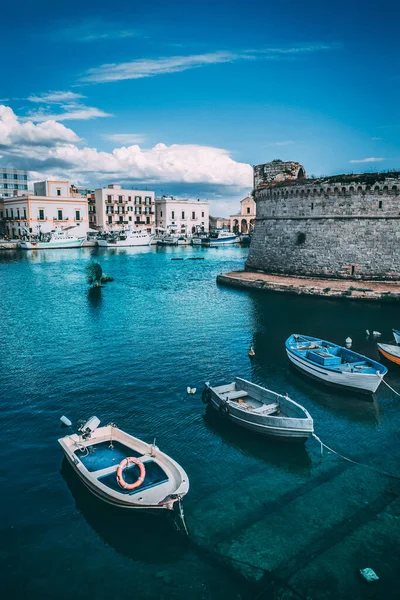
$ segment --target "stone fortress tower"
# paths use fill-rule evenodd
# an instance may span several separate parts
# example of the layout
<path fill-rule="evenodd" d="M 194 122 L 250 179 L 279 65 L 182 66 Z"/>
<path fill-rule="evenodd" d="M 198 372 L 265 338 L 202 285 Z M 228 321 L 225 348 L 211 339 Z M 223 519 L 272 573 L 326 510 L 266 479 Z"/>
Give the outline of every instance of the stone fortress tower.
<path fill-rule="evenodd" d="M 298 163 L 275 160 L 270 163 L 254 166 L 254 196 L 257 207 L 256 225 L 245 270 L 287 275 L 357 279 L 400 280 L 400 172 L 347 175 L 307 179 L 304 167 Z"/>

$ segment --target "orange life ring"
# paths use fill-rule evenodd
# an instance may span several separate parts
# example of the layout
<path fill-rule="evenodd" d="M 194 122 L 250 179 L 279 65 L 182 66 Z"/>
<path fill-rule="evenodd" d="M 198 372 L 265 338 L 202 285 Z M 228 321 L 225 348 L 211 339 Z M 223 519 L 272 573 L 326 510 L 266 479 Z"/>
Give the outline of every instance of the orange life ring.
<path fill-rule="evenodd" d="M 135 457 L 127 457 L 121 461 L 117 469 L 116 474 L 116 478 L 118 483 L 121 488 L 128 490 L 132 490 L 137 488 L 141 486 L 145 478 L 146 471 L 143 462 L 139 459 Z M 122 474 L 124 469 L 131 464 L 137 464 L 140 470 L 140 474 L 138 478 L 134 483 L 130 484 L 126 483 L 124 479 Z"/>

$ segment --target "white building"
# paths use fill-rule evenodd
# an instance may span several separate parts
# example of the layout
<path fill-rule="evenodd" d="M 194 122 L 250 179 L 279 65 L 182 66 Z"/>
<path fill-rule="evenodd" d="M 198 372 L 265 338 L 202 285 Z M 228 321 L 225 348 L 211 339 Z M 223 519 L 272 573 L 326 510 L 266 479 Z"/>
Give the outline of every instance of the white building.
<path fill-rule="evenodd" d="M 209 232 L 209 202 L 201 200 L 177 199 L 166 195 L 156 199 L 156 226 L 157 232 L 161 233 L 165 232 L 170 233 L 190 234 L 197 233 L 202 231 Z"/>
<path fill-rule="evenodd" d="M 62 227 L 79 227 L 79 234 L 86 234 L 89 225 L 88 220 L 88 200 L 77 194 L 71 194 L 69 182 L 47 181 L 34 184 L 35 191 L 46 192 L 42 195 L 35 195 L 29 194 L 5 198 L 0 198 L 0 216 L 2 223 L 2 234 L 14 239 L 19 237 L 28 231 L 34 234 L 41 232 L 46 233 L 52 230 L 57 226 Z"/>
<path fill-rule="evenodd" d="M 155 196 L 154 192 L 139 190 L 130 190 L 122 189 L 120 185 L 112 184 L 105 188 L 100 188 L 95 190 L 94 195 L 94 209 L 92 223 L 101 228 L 108 229 L 117 229 L 122 227 L 131 226 L 137 229 L 146 231 L 149 233 L 154 233 L 155 227 Z"/>

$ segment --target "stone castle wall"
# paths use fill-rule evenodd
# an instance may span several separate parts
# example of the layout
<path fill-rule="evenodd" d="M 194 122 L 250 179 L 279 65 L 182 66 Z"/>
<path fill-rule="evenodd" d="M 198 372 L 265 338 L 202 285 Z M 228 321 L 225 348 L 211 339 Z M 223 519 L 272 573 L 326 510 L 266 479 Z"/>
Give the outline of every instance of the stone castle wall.
<path fill-rule="evenodd" d="M 262 187 L 254 191 L 257 206 L 257 216 L 255 229 L 245 269 L 280 274 L 365 279 L 400 279 L 400 173 L 367 175 L 335 177 L 318 180 L 287 181 Z"/>

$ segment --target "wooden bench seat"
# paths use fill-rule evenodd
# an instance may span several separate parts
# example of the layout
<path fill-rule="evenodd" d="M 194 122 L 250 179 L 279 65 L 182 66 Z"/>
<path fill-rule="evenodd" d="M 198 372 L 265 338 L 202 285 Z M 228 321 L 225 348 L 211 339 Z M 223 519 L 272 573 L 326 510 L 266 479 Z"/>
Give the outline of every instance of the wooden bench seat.
<path fill-rule="evenodd" d="M 268 405 L 264 405 L 254 410 L 254 412 L 256 412 L 264 415 L 267 414 L 271 414 L 275 412 L 279 409 L 279 403 L 273 403 Z"/>
<path fill-rule="evenodd" d="M 233 391 L 221 394 L 226 400 L 234 400 L 248 396 L 248 394 L 246 391 L 236 390 L 237 391 Z"/>

